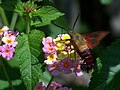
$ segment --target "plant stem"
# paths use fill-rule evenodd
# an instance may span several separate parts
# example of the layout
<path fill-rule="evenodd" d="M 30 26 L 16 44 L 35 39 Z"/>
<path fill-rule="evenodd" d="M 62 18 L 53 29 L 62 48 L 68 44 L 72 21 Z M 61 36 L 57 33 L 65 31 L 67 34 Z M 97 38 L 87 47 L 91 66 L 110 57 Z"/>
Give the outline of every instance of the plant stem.
<path fill-rule="evenodd" d="M 29 24 L 31 24 L 30 20 L 29 13 L 27 13 L 26 18 L 26 34 L 28 35 L 29 34 L 31 25 Z"/>
<path fill-rule="evenodd" d="M 2 19 L 3 23 L 5 26 L 9 26 L 9 24 L 4 10 L 0 7 L 0 15 Z M 1 0 L 0 1 L 1 3 Z"/>
<path fill-rule="evenodd" d="M 48 88 L 53 80 L 55 78 L 52 76 L 45 90 L 48 90 Z"/>
<path fill-rule="evenodd" d="M 18 14 L 17 13 L 13 13 L 12 19 L 10 25 L 10 30 L 13 30 L 15 26 L 17 20 Z"/>
<path fill-rule="evenodd" d="M 6 78 L 8 81 L 11 88 L 11 90 L 15 90 L 12 85 L 12 84 L 11 80 L 10 80 L 7 72 L 3 61 L 1 58 L 1 62 L 3 70 L 4 73 Z"/>

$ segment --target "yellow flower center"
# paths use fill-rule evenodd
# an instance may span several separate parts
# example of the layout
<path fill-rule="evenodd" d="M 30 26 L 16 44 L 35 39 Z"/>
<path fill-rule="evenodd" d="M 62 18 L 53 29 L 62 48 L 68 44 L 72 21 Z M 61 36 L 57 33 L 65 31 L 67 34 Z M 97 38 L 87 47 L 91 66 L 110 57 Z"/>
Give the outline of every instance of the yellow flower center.
<path fill-rule="evenodd" d="M 58 65 L 56 63 L 54 66 L 55 69 L 58 69 Z"/>
<path fill-rule="evenodd" d="M 6 54 L 9 54 L 9 50 L 5 50 Z"/>
<path fill-rule="evenodd" d="M 78 66 L 75 68 L 79 70 L 80 69 L 80 65 L 76 65 Z"/>
<path fill-rule="evenodd" d="M 61 51 L 58 56 L 60 57 L 58 58 L 63 58 L 68 57 L 68 53 L 65 51 Z"/>
<path fill-rule="evenodd" d="M 64 67 L 67 68 L 69 67 L 67 66 L 69 66 L 67 62 L 65 64 L 64 62 Z"/>
<path fill-rule="evenodd" d="M 47 41 L 49 42 L 47 42 L 45 43 L 50 45 L 51 43 L 52 42 Z"/>
<path fill-rule="evenodd" d="M 0 29 L 0 33 L 1 33 L 5 30 Z"/>
<path fill-rule="evenodd" d="M 56 58 L 55 54 L 52 54 L 48 56 L 47 59 L 52 61 L 53 60 L 57 59 Z"/>
<path fill-rule="evenodd" d="M 48 50 L 53 51 L 54 48 L 49 47 Z"/>
<path fill-rule="evenodd" d="M 35 90 L 40 90 L 42 88 L 38 86 L 38 87 L 35 88 Z"/>
<path fill-rule="evenodd" d="M 12 40 L 11 39 L 7 39 L 6 41 L 8 44 L 12 43 Z"/>

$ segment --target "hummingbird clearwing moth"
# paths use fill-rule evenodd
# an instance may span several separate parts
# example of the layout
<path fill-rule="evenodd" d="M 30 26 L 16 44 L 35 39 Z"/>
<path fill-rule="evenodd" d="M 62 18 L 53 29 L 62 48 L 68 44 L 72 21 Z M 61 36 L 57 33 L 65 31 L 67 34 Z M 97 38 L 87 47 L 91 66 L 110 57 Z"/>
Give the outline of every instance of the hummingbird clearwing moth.
<path fill-rule="evenodd" d="M 107 31 L 99 31 L 86 34 L 81 35 L 77 32 L 73 31 L 70 31 L 69 34 L 71 37 L 71 43 L 74 47 L 76 51 L 81 58 L 83 61 L 84 59 L 84 62 L 82 66 L 81 64 L 81 69 L 84 70 L 88 71 L 87 72 L 94 67 L 94 62 L 92 54 L 90 50 L 91 49 L 92 49 L 97 45 L 98 45 L 101 40 L 108 34 L 110 33 Z"/>

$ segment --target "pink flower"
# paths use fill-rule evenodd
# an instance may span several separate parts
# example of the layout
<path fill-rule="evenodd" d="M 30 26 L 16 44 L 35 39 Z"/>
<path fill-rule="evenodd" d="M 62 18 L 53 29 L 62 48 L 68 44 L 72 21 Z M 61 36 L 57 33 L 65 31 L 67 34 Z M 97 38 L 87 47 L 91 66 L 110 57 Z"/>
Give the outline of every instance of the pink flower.
<path fill-rule="evenodd" d="M 71 70 L 72 66 L 72 61 L 68 58 L 66 58 L 62 60 L 59 66 L 61 68 L 59 69 L 63 71 L 63 73 L 68 74 L 69 74 L 73 71 Z"/>
<path fill-rule="evenodd" d="M 55 43 L 54 45 L 52 37 L 46 37 L 48 38 L 43 38 L 42 44 L 44 45 L 43 49 L 44 53 L 49 54 L 54 54 L 56 52 L 55 47 Z"/>
<path fill-rule="evenodd" d="M 58 82 L 52 82 L 48 88 L 48 90 L 56 90 L 56 88 L 58 88 L 62 86 L 62 84 Z"/>
<path fill-rule="evenodd" d="M 58 82 L 51 82 L 47 90 L 72 90 L 71 88 L 63 87 L 62 88 L 62 84 Z M 35 87 L 34 90 L 46 90 L 46 86 L 47 87 L 43 82 L 39 82 Z M 60 89 L 58 89 L 58 88 L 59 88 Z"/>
<path fill-rule="evenodd" d="M 6 26 L 5 26 L 1 29 L 0 30 L 0 36 L 6 31 L 10 29 Z"/>
<path fill-rule="evenodd" d="M 44 61 L 44 63 L 49 64 L 47 65 L 52 64 L 57 61 L 56 57 L 57 58 L 56 54 L 51 54 L 47 56 L 47 60 Z"/>
<path fill-rule="evenodd" d="M 49 54 L 54 54 L 56 51 L 54 46 L 45 46 L 47 47 L 43 47 L 43 49 L 44 53 Z"/>
<path fill-rule="evenodd" d="M 39 82 L 35 87 L 34 90 L 45 90 L 46 86 L 43 82 Z"/>
<path fill-rule="evenodd" d="M 61 83 L 57 82 L 52 82 L 50 86 L 61 87 L 63 85 Z"/>
<path fill-rule="evenodd" d="M 56 90 L 72 90 L 72 88 L 64 87 L 60 87 L 60 88 Z"/>
<path fill-rule="evenodd" d="M 0 46 L 0 57 L 2 54 L 2 46 Z"/>
<path fill-rule="evenodd" d="M 14 36 L 15 37 L 20 33 L 18 31 L 8 30 L 7 29 L 4 33 L 4 37 L 9 37 Z"/>
<path fill-rule="evenodd" d="M 10 36 L 12 37 L 3 37 L 2 40 L 6 45 L 14 47 L 19 43 L 16 41 L 15 40 L 16 37 L 14 36 Z"/>
<path fill-rule="evenodd" d="M 2 57 L 6 58 L 7 60 L 11 60 L 9 59 L 13 58 L 13 54 L 15 50 L 14 49 L 14 48 L 7 45 L 5 45 L 1 46 L 2 53 L 1 51 L 1 53 Z"/>
<path fill-rule="evenodd" d="M 46 37 L 48 38 L 43 38 L 42 44 L 46 47 L 55 45 L 53 44 L 53 40 L 52 37 Z"/>
<path fill-rule="evenodd" d="M 77 61 L 73 63 L 74 70 L 72 71 L 75 72 L 76 76 L 82 76 L 83 75 L 83 71 L 82 73 L 80 66 L 81 68 L 81 65 L 83 62 L 79 60 L 77 60 Z"/>
<path fill-rule="evenodd" d="M 59 68 L 59 62 L 58 61 L 54 62 L 54 63 L 49 65 L 48 68 L 49 72 L 54 76 L 56 76 L 60 74 L 61 72 L 61 70 Z"/>
<path fill-rule="evenodd" d="M 2 26 L 4 27 L 2 28 L 5 32 L 6 31 L 10 29 L 6 26 Z"/>

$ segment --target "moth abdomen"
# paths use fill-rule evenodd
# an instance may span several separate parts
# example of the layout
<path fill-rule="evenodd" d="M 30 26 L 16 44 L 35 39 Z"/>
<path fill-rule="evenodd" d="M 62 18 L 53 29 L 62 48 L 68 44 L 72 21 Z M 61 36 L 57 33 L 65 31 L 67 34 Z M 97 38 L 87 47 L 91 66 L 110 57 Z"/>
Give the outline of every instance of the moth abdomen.
<path fill-rule="evenodd" d="M 94 62 L 93 57 L 89 49 L 84 50 L 82 53 L 81 51 L 82 55 L 82 57 L 81 55 L 82 59 L 84 59 L 84 64 L 85 62 L 87 66 L 92 68 L 94 66 Z"/>

